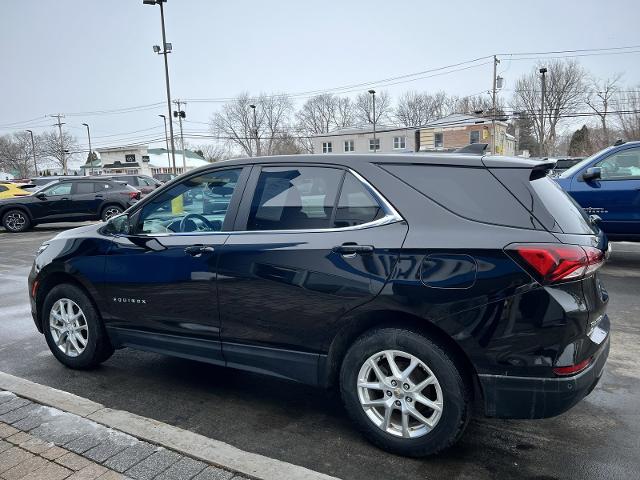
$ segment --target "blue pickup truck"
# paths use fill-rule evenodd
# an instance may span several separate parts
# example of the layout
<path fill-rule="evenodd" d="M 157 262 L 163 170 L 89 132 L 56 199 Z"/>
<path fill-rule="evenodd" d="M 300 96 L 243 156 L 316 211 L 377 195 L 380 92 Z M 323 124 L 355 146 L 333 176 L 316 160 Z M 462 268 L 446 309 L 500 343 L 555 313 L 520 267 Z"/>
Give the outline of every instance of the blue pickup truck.
<path fill-rule="evenodd" d="M 556 180 L 561 187 L 574 198 L 577 203 L 590 215 L 596 215 L 601 218 L 600 226 L 610 239 L 625 240 L 640 240 L 640 141 L 628 142 L 617 141 L 615 145 L 603 149 L 562 173 Z"/>

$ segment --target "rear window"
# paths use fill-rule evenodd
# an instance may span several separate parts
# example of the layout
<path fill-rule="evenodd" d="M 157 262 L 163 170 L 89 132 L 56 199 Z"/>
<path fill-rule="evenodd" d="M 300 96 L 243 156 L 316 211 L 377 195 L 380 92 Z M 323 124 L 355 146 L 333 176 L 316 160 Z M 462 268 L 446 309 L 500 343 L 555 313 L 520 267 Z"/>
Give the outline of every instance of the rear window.
<path fill-rule="evenodd" d="M 555 181 L 548 177 L 544 177 L 537 179 L 529 182 L 529 183 L 544 207 L 554 219 L 556 225 L 563 233 L 582 234 L 593 234 L 594 230 L 590 222 L 588 217 L 584 212 L 577 204 Z M 552 227 L 551 231 L 558 231 L 558 228 Z"/>
<path fill-rule="evenodd" d="M 536 228 L 532 216 L 501 183 L 496 180 L 486 168 L 450 167 L 434 165 L 404 165 L 382 165 L 383 168 L 424 195 L 448 210 L 462 217 L 472 220 L 486 223 L 532 229 Z"/>

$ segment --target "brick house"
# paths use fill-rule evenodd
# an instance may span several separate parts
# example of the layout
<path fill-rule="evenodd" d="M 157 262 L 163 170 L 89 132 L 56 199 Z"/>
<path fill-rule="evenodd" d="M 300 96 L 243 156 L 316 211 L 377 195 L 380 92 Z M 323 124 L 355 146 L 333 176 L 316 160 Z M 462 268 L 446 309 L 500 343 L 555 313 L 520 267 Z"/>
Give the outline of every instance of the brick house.
<path fill-rule="evenodd" d="M 493 150 L 493 126 L 490 119 L 464 114 L 452 114 L 429 123 L 419 129 L 419 151 L 449 151 L 475 143 L 487 143 L 489 152 Z M 495 121 L 496 146 L 495 151 L 497 155 L 506 155 L 511 156 L 515 155 L 515 138 L 507 132 L 507 123 L 502 121 Z"/>

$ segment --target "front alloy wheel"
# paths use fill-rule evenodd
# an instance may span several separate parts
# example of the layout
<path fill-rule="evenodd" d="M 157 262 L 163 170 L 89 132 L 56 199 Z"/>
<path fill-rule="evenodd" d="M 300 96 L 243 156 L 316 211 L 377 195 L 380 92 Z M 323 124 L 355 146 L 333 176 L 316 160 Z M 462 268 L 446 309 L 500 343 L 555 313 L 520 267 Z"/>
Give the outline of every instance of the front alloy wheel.
<path fill-rule="evenodd" d="M 81 308 L 73 300 L 66 298 L 61 298 L 55 302 L 50 311 L 49 324 L 51 335 L 53 340 L 60 351 L 69 357 L 76 357 L 82 354 L 86 347 L 88 342 L 89 331 L 85 315 Z"/>
<path fill-rule="evenodd" d="M 383 431 L 395 436 L 407 438 L 420 437 L 430 432 L 437 425 L 443 410 L 443 395 L 439 381 L 425 363 L 413 355 L 397 350 L 386 350 L 370 356 L 360 368 L 357 381 L 358 397 L 365 413 L 372 422 Z"/>
<path fill-rule="evenodd" d="M 123 211 L 120 207 L 114 206 L 110 206 L 106 208 L 105 209 L 102 216 L 103 221 L 107 221 L 111 218 L 122 213 Z"/>
<path fill-rule="evenodd" d="M 2 220 L 3 226 L 9 231 L 13 233 L 25 231 L 29 228 L 30 224 L 29 218 L 27 216 L 23 211 L 16 209 L 15 210 L 11 210 L 5 214 Z"/>

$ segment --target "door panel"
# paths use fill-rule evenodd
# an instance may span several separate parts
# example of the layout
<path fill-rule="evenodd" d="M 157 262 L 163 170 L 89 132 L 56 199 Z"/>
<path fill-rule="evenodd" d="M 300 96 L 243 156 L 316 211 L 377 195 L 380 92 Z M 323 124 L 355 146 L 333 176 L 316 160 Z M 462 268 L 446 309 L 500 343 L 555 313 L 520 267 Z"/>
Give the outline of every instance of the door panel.
<path fill-rule="evenodd" d="M 602 219 L 601 225 L 604 231 L 610 234 L 640 234 L 640 148 L 631 148 L 618 151 L 594 165 L 602 168 L 602 179 L 587 181 L 581 181 L 576 177 L 573 182 L 572 195 L 581 206 L 590 214 L 598 214 Z"/>

